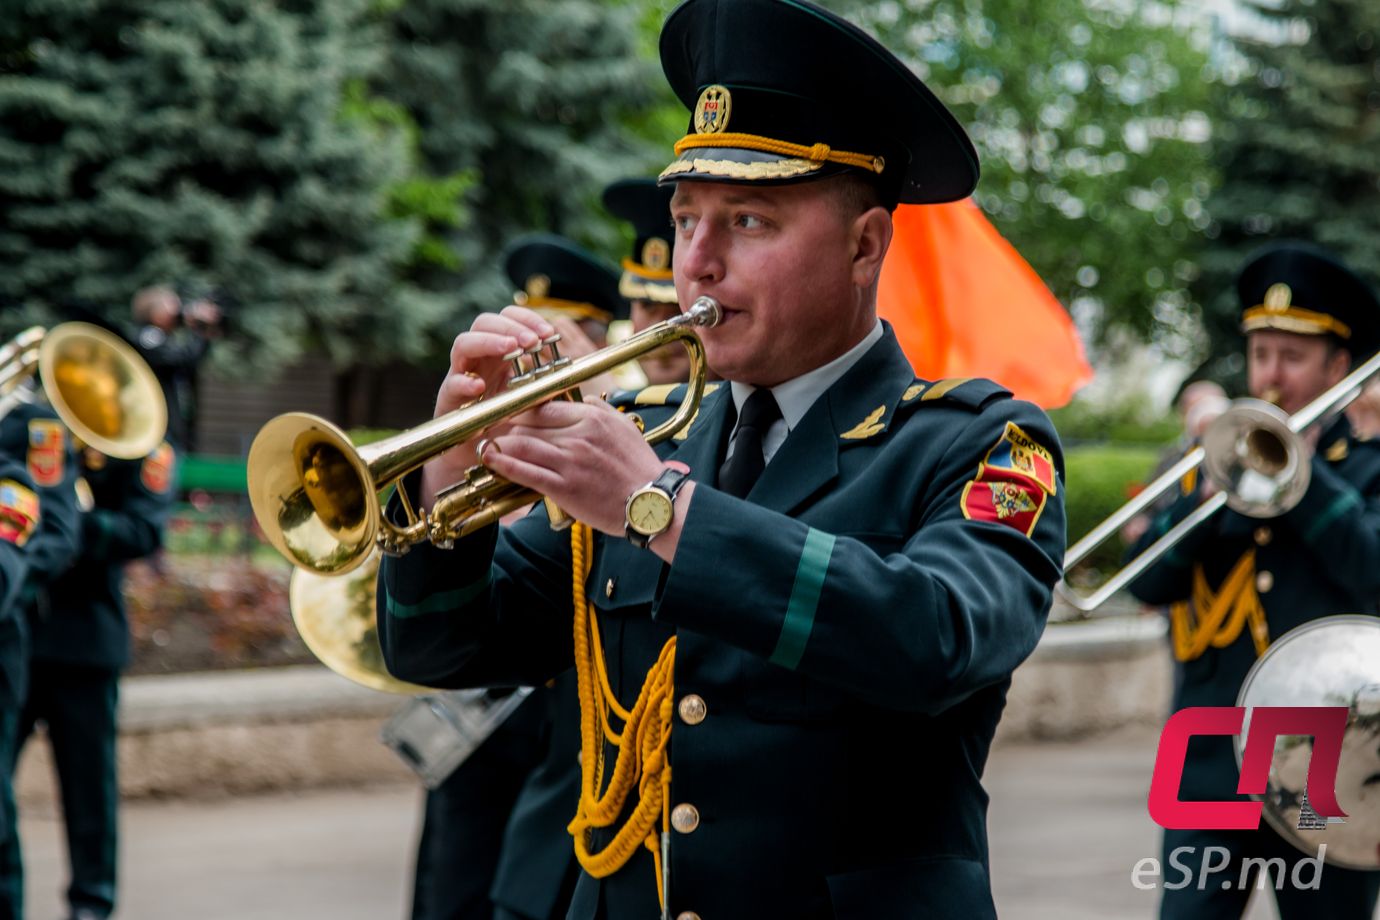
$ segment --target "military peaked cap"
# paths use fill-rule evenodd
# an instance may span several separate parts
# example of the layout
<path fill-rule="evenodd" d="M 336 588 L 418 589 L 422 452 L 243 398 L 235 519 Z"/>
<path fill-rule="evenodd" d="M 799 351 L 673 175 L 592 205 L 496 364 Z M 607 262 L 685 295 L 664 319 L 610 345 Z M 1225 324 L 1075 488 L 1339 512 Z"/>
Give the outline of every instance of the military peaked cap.
<path fill-rule="evenodd" d="M 696 181 L 772 183 L 798 182 L 853 171 L 872 178 L 886 204 L 948 202 L 971 194 L 980 173 L 974 148 L 955 118 L 915 74 L 882 45 L 849 22 L 805 0 L 687 0 L 668 17 L 659 40 L 662 66 L 674 92 L 692 112 L 688 133 L 674 146 L 678 158 L 660 174 L 663 182 Z"/>

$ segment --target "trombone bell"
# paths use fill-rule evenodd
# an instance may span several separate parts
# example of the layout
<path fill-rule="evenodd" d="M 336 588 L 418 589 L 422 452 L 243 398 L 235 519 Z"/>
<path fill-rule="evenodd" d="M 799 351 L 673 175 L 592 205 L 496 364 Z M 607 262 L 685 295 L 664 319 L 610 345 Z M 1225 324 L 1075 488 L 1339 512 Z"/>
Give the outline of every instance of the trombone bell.
<path fill-rule="evenodd" d="M 1304 495 L 1311 480 L 1311 470 L 1299 435 L 1291 429 L 1288 416 L 1279 408 L 1263 400 L 1239 399 L 1210 425 L 1203 437 L 1205 476 L 1225 494 L 1228 507 L 1250 517 L 1265 518 L 1278 516 L 1293 507 Z"/>

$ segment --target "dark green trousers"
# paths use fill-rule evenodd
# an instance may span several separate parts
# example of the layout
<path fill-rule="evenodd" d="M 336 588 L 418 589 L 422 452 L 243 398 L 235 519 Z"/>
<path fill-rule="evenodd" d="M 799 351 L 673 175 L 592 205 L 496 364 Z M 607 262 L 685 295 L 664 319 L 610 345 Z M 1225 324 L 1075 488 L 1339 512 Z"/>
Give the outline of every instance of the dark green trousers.
<path fill-rule="evenodd" d="M 23 915 L 23 878 L 22 861 L 18 831 L 18 819 L 13 787 L 13 766 L 16 760 L 16 736 L 19 714 L 17 704 L 0 704 L 0 920 L 19 920 Z"/>
<path fill-rule="evenodd" d="M 118 788 L 116 750 L 119 670 L 34 660 L 30 663 L 29 692 L 18 726 L 17 748 L 21 748 L 38 722 L 44 723 L 51 747 L 60 791 L 71 873 L 67 896 L 71 910 L 85 909 L 104 917 L 113 911 L 116 897 Z"/>

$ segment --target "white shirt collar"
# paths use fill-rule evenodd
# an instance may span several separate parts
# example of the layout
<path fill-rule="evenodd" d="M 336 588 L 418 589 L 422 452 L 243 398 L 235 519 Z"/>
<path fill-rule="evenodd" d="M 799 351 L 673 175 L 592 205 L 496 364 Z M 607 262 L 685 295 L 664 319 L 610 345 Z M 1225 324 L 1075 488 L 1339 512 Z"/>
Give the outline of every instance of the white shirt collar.
<path fill-rule="evenodd" d="M 763 450 L 768 461 L 788 434 L 800 421 L 815 402 L 857 362 L 882 336 L 884 329 L 879 319 L 858 344 L 828 363 L 797 377 L 772 387 L 771 391 L 782 413 L 782 419 L 773 425 L 764 439 Z M 743 403 L 756 388 L 751 385 L 731 381 L 731 391 L 736 410 L 740 413 Z"/>

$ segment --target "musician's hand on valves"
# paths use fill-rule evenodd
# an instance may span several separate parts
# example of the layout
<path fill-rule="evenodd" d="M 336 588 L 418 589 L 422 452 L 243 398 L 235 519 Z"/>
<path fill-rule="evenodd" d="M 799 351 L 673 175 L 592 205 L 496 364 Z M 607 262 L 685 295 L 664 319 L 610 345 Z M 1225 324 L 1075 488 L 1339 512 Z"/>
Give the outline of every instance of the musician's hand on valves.
<path fill-rule="evenodd" d="M 452 347 L 450 368 L 438 392 L 434 415 L 440 416 L 486 395 L 500 392 L 513 372 L 513 365 L 503 357 L 519 349 L 526 350 L 536 347 L 542 339 L 555 333 L 551 324 L 534 311 L 520 306 L 509 306 L 500 313 L 485 313 L 476 318 L 470 329 L 457 337 Z M 426 464 L 422 477 L 422 504 L 429 509 L 437 492 L 459 481 L 467 469 L 478 462 L 475 452 L 477 444 L 465 443 L 444 452 Z M 506 429 L 505 424 L 488 431 L 489 437 Z"/>
<path fill-rule="evenodd" d="M 658 477 L 665 467 L 631 419 L 599 400 L 581 402 L 552 401 L 516 417 L 509 431 L 488 440 L 482 461 L 496 474 L 533 489 L 552 499 L 564 512 L 606 534 L 621 536 L 625 533 L 625 502 L 632 492 Z"/>

